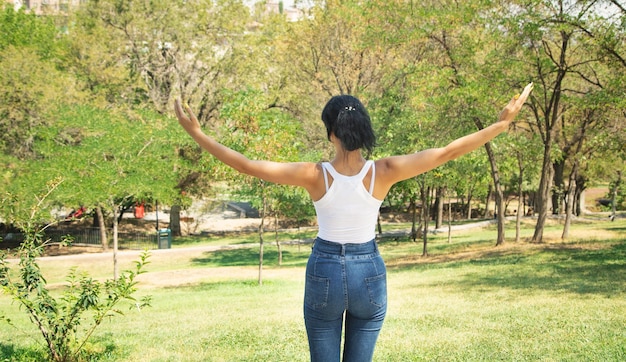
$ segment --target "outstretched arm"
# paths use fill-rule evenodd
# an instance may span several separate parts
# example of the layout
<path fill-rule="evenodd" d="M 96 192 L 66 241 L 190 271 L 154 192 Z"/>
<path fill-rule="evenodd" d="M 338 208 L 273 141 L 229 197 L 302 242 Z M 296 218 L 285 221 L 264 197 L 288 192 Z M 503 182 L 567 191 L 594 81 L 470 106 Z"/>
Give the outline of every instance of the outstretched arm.
<path fill-rule="evenodd" d="M 455 159 L 476 149 L 482 146 L 504 131 L 508 129 L 509 125 L 518 114 L 533 88 L 533 84 L 531 83 L 526 86 L 521 94 L 516 96 L 508 103 L 500 114 L 499 121 L 483 129 L 455 140 L 444 147 L 424 150 L 413 154 L 398 156 L 394 156 L 382 159 L 377 162 L 377 171 L 380 170 L 380 177 L 382 182 L 390 188 L 395 183 L 418 175 L 433 169 L 451 160 Z"/>
<path fill-rule="evenodd" d="M 267 181 L 275 183 L 299 186 L 305 187 L 309 191 L 315 181 L 319 179 L 317 164 L 304 162 L 284 163 L 268 161 L 252 160 L 240 153 L 228 147 L 223 145 L 204 133 L 196 117 L 188 105 L 182 106 L 179 100 L 176 99 L 174 109 L 179 122 L 188 134 L 204 149 L 210 153 L 222 162 L 239 172 L 260 178 Z"/>

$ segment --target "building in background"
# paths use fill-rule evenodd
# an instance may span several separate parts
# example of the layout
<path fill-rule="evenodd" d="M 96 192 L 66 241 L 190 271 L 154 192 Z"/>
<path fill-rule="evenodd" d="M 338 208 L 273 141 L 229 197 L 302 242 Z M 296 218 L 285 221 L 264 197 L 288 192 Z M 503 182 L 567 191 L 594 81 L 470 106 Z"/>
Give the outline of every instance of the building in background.
<path fill-rule="evenodd" d="M 284 15 L 288 21 L 297 21 L 301 20 L 307 16 L 306 11 L 309 7 L 299 7 L 292 1 L 285 1 L 267 0 L 265 6 L 266 12 L 273 13 L 279 13 Z"/>
<path fill-rule="evenodd" d="M 89 0 L 6 0 L 10 3 L 13 3 L 15 10 L 24 9 L 29 12 L 33 12 L 39 15 L 44 14 L 53 14 L 66 13 L 82 4 L 87 2 Z"/>
<path fill-rule="evenodd" d="M 90 0 L 4 0 L 8 3 L 12 3 L 15 10 L 24 9 L 29 12 L 33 12 L 38 15 L 53 14 L 66 14 L 73 9 L 84 3 L 86 3 Z M 284 14 L 288 21 L 297 21 L 303 19 L 306 15 L 304 10 L 310 7 L 307 0 L 296 3 L 293 0 L 287 1 L 267 0 L 265 4 L 265 11 L 272 13 L 279 13 Z M 245 4 L 252 8 L 258 1 L 254 0 L 244 0 Z M 305 3 L 300 5 L 300 2 Z"/>

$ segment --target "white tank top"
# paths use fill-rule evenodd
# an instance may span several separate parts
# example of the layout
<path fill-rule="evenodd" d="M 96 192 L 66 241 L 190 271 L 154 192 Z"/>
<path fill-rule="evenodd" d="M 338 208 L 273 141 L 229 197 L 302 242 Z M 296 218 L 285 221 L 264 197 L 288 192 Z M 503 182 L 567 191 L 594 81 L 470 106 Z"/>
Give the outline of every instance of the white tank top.
<path fill-rule="evenodd" d="M 375 174 L 375 162 L 369 159 L 357 175 L 349 176 L 343 175 L 337 172 L 329 162 L 322 163 L 326 192 L 322 198 L 314 202 L 319 228 L 318 237 L 325 240 L 343 244 L 352 243 L 365 243 L 375 238 L 375 230 L 378 214 L 382 201 L 373 197 Z M 372 172 L 369 190 L 363 185 L 363 180 L 371 166 Z M 328 187 L 328 180 L 327 171 L 333 178 L 332 186 Z"/>

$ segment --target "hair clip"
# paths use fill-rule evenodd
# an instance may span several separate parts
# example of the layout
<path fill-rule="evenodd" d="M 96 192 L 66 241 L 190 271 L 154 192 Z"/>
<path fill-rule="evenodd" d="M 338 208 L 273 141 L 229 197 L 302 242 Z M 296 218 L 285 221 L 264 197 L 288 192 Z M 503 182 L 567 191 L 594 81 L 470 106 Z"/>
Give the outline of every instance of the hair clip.
<path fill-rule="evenodd" d="M 346 106 L 345 109 L 347 111 L 352 111 L 356 109 L 352 106 Z"/>

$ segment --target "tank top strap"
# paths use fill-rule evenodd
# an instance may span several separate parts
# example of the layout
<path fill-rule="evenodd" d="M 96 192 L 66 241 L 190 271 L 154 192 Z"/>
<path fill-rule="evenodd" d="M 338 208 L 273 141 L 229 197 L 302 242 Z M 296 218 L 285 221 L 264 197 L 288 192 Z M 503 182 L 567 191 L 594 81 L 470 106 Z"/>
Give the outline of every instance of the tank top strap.
<path fill-rule="evenodd" d="M 375 182 L 375 163 L 374 161 L 370 161 L 371 163 L 372 174 L 371 175 L 369 193 L 370 195 L 374 195 L 373 194 Z"/>
<path fill-rule="evenodd" d="M 324 175 L 327 180 L 327 173 L 328 173 L 335 179 L 339 178 L 344 175 L 342 175 L 337 171 L 335 169 L 330 162 L 323 162 L 322 165 L 324 171 Z"/>
<path fill-rule="evenodd" d="M 364 179 L 370 168 L 372 169 L 372 173 L 370 181 L 369 194 L 373 194 L 374 187 L 375 181 L 375 164 L 373 160 L 367 160 L 362 169 L 358 175 L 358 179 L 361 181 Z"/>
<path fill-rule="evenodd" d="M 375 164 L 373 160 L 369 160 L 365 162 L 363 167 L 357 175 L 353 176 L 355 180 L 362 181 L 364 179 L 370 168 L 372 169 L 372 174 L 368 191 L 370 195 L 373 194 L 374 187 L 375 181 Z M 341 177 L 346 177 L 343 175 L 339 174 L 329 162 L 321 162 L 322 167 L 325 186 L 327 192 L 329 188 L 328 177 L 329 173 L 335 180 Z"/>
<path fill-rule="evenodd" d="M 328 175 L 327 162 L 322 162 L 321 164 L 323 172 L 325 187 L 326 192 L 328 192 L 329 187 L 328 182 Z"/>

